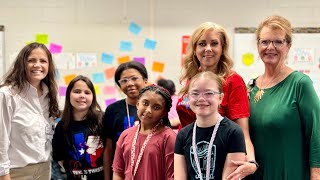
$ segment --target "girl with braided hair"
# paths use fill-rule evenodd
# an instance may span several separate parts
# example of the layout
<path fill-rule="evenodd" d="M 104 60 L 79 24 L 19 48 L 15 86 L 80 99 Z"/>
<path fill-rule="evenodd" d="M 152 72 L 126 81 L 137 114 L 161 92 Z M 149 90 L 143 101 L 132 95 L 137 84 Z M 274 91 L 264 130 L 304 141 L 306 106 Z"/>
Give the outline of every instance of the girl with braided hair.
<path fill-rule="evenodd" d="M 176 134 L 169 126 L 168 112 L 169 112 L 172 105 L 172 102 L 170 94 L 166 89 L 155 85 L 151 85 L 141 89 L 138 97 L 137 108 L 137 114 L 140 121 L 140 124 L 125 130 L 120 136 L 116 146 L 116 150 L 113 163 L 113 180 L 130 179 L 150 179 L 159 180 L 174 179 L 173 172 L 174 147 Z"/>

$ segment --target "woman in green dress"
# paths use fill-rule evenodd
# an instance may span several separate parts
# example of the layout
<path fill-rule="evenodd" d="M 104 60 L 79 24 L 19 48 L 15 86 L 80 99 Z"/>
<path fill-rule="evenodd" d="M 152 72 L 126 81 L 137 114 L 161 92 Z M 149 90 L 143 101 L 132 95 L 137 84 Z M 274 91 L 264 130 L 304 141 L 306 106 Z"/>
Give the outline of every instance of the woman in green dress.
<path fill-rule="evenodd" d="M 320 106 L 319 99 L 314 89 L 312 81 L 308 76 L 294 70 L 286 65 L 286 59 L 292 43 L 292 30 L 290 22 L 282 16 L 273 15 L 265 19 L 259 26 L 256 32 L 257 44 L 259 55 L 265 66 L 265 70 L 263 74 L 249 83 L 250 87 L 250 117 L 249 121 L 250 133 L 256 154 L 256 160 L 260 166 L 252 178 L 259 180 L 295 180 L 320 179 Z"/>

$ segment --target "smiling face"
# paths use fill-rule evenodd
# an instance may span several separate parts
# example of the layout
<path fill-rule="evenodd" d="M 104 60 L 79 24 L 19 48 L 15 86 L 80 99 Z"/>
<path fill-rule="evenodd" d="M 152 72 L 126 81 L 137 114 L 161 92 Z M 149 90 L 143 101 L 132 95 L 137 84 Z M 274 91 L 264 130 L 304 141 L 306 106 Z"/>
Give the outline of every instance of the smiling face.
<path fill-rule="evenodd" d="M 137 103 L 137 114 L 141 122 L 145 125 L 151 126 L 152 127 L 156 125 L 159 121 L 159 120 L 165 116 L 167 112 L 165 108 L 165 101 L 163 97 L 161 95 L 151 91 L 146 91 L 139 99 Z"/>
<path fill-rule="evenodd" d="M 93 93 L 85 82 L 81 80 L 78 80 L 74 85 L 70 93 L 70 102 L 73 108 L 74 116 L 76 117 L 80 117 L 76 115 L 79 114 L 83 114 L 83 115 L 87 114 L 88 110 L 90 107 L 92 103 L 93 97 Z"/>
<path fill-rule="evenodd" d="M 220 93 L 217 83 L 212 79 L 207 78 L 204 76 L 200 76 L 199 78 L 195 80 L 190 82 L 188 97 L 189 101 L 190 107 L 192 110 L 197 116 L 197 118 L 202 117 L 200 118 L 214 117 L 215 114 L 218 113 L 218 108 L 223 98 L 223 94 L 217 94 Z"/>
<path fill-rule="evenodd" d="M 46 53 L 43 49 L 39 48 L 37 48 L 33 50 L 27 59 L 26 73 L 28 82 L 32 85 L 32 86 L 37 87 L 40 85 L 41 80 L 42 80 L 47 76 L 49 67 L 49 62 L 48 57 Z"/>
<path fill-rule="evenodd" d="M 127 80 L 126 83 L 120 85 L 121 90 L 129 97 L 127 98 L 135 99 L 137 98 L 141 89 L 146 86 L 147 82 L 147 80 L 142 77 L 138 70 L 131 68 L 132 69 L 127 69 L 122 72 L 120 77 L 120 81 L 124 80 L 125 79 Z"/>
<path fill-rule="evenodd" d="M 258 51 L 261 58 L 263 62 L 267 65 L 277 66 L 280 65 L 285 64 L 285 60 L 290 49 L 291 45 L 286 42 L 280 47 L 276 47 L 275 48 L 274 43 L 270 43 L 267 47 L 263 46 L 260 42 L 267 41 L 276 41 L 280 42 L 284 40 L 286 36 L 286 33 L 280 29 L 272 29 L 266 26 L 261 29 L 261 31 L 259 37 L 260 41 L 258 43 Z"/>
<path fill-rule="evenodd" d="M 195 54 L 200 63 L 200 66 L 202 70 L 210 69 L 215 71 L 217 69 L 217 65 L 219 61 L 222 54 L 222 43 L 221 43 L 219 34 L 216 31 L 212 30 L 208 30 L 201 36 L 197 43 L 195 51 Z"/>

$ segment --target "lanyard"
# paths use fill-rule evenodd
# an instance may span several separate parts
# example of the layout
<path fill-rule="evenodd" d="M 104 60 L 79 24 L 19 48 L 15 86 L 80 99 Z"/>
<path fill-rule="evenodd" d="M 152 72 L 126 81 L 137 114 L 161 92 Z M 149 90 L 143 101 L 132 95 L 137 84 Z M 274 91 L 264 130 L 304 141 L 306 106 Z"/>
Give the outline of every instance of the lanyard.
<path fill-rule="evenodd" d="M 136 173 L 142 157 L 146 146 L 149 141 L 155 132 L 157 128 L 161 123 L 161 121 L 159 121 L 159 123 L 151 129 L 151 131 L 148 135 L 143 144 L 142 148 L 141 148 L 135 165 L 134 166 L 135 152 L 135 147 L 137 140 L 138 135 L 141 125 L 138 126 L 135 134 L 134 139 L 132 143 L 131 152 L 131 171 L 132 171 L 134 167 L 134 169 L 132 178 L 133 180 Z"/>
<path fill-rule="evenodd" d="M 125 100 L 126 104 L 126 110 L 127 114 L 128 128 L 132 127 L 131 126 L 131 122 L 130 118 L 129 109 L 127 101 L 127 99 Z"/>
<path fill-rule="evenodd" d="M 213 143 L 216 136 L 217 131 L 221 121 L 224 118 L 219 115 L 218 119 L 213 131 L 210 141 L 207 153 L 206 173 L 206 180 L 209 180 L 210 175 L 211 157 Z M 192 140 L 192 146 L 194 157 L 198 171 L 200 180 L 204 179 L 202 177 L 202 175 L 200 165 L 196 148 L 196 122 L 198 121 L 195 121 L 193 129 Z"/>

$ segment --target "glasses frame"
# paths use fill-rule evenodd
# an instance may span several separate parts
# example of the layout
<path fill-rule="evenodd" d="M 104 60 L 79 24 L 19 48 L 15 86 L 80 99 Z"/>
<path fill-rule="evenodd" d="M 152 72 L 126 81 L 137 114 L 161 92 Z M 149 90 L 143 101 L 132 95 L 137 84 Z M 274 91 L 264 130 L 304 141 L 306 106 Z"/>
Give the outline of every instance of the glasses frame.
<path fill-rule="evenodd" d="M 259 46 L 263 47 L 264 48 L 270 47 L 269 46 L 271 42 L 273 46 L 273 47 L 278 48 L 280 48 L 284 46 L 287 41 L 286 39 L 280 40 L 263 40 L 259 39 L 258 42 Z M 275 41 L 280 41 L 283 43 L 276 45 L 278 42 Z M 263 42 L 267 42 L 267 43 L 265 46 Z"/>
<path fill-rule="evenodd" d="M 141 77 L 134 76 L 127 78 L 119 79 L 118 82 L 121 86 L 124 85 L 128 84 L 130 81 L 135 82 L 136 82 L 140 79 L 143 79 Z M 122 82 L 125 81 L 127 82 Z"/>
<path fill-rule="evenodd" d="M 203 97 L 205 99 L 209 99 L 213 97 L 213 96 L 218 94 L 222 94 L 222 92 L 212 91 L 200 92 L 202 93 L 194 91 L 193 92 L 189 92 L 188 95 L 190 99 L 190 97 L 197 100 L 201 98 L 199 97 Z M 204 95 L 207 93 L 212 93 L 209 95 Z M 194 93 L 196 93 L 199 95 L 196 95 L 196 98 Z M 207 97 L 208 96 L 210 97 Z"/>

